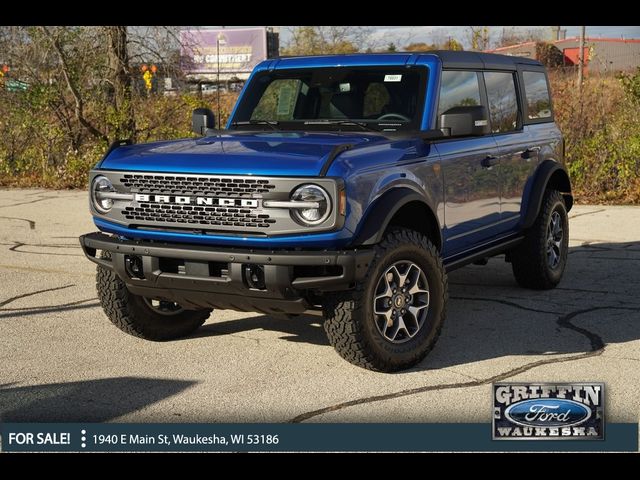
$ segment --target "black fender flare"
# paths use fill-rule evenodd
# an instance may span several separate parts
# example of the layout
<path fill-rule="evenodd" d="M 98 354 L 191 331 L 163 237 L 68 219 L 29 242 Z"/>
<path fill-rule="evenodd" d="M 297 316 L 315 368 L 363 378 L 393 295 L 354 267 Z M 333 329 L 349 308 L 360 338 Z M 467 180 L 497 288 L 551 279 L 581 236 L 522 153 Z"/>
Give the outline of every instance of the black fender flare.
<path fill-rule="evenodd" d="M 438 243 L 442 246 L 442 233 L 436 215 L 423 195 L 407 187 L 398 187 L 390 190 L 377 199 L 371 207 L 366 212 L 358 230 L 350 245 L 358 246 L 363 245 L 372 245 L 378 243 L 382 240 L 385 230 L 396 213 L 404 206 L 412 202 L 420 202 L 430 211 L 435 221 L 439 236 Z"/>
<path fill-rule="evenodd" d="M 525 208 L 521 223 L 522 228 L 528 228 L 532 226 L 539 213 L 546 188 L 554 175 L 558 175 L 558 181 L 556 186 L 564 196 L 568 212 L 571 209 L 573 202 L 569 177 L 564 165 L 556 161 L 548 159 L 542 162 L 538 168 L 529 189 L 525 189 L 524 198 L 528 198 Z"/>

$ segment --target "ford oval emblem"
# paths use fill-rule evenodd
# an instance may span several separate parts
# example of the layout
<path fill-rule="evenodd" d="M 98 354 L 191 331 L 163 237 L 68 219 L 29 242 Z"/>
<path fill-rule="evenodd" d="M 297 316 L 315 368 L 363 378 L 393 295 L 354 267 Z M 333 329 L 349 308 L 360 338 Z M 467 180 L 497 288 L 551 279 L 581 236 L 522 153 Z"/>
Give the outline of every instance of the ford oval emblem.
<path fill-rule="evenodd" d="M 522 426 L 543 427 L 559 427 L 579 425 L 589 419 L 591 415 L 591 410 L 586 406 L 576 401 L 572 400 L 556 398 L 540 398 L 526 400 L 510 405 L 504 412 L 505 417 L 514 423 Z"/>

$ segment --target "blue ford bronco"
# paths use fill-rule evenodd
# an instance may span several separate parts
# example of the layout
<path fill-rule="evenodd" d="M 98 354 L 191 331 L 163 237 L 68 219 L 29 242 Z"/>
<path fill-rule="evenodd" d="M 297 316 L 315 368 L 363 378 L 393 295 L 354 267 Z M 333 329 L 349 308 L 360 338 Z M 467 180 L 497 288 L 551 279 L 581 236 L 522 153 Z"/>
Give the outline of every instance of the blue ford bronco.
<path fill-rule="evenodd" d="M 344 359 L 369 369 L 387 372 L 413 367 L 433 348 L 443 326 L 448 295 L 447 272 L 470 263 L 484 264 L 490 256 L 504 255 L 521 287 L 551 289 L 561 281 L 568 254 L 568 213 L 573 203 L 569 178 L 563 165 L 564 143 L 554 118 L 548 79 L 542 64 L 530 59 L 472 52 L 437 51 L 428 53 L 363 54 L 272 59 L 258 64 L 245 86 L 225 128 L 216 130 L 214 114 L 206 108 L 193 111 L 192 126 L 198 137 L 145 144 L 115 143 L 90 174 L 90 209 L 99 231 L 79 237 L 86 256 L 98 265 L 96 290 L 107 317 L 122 331 L 159 342 L 188 335 L 202 325 L 215 308 L 294 316 L 302 314 L 322 314 L 329 341 Z"/>

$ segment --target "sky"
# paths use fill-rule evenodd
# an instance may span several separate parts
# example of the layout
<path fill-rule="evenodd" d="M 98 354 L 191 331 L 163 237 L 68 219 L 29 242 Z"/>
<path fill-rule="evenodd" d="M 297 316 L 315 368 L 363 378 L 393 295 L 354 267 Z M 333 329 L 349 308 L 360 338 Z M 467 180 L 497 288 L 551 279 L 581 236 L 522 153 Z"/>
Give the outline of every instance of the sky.
<path fill-rule="evenodd" d="M 430 43 L 434 38 L 451 36 L 459 40 L 468 48 L 467 26 L 371 26 L 373 40 L 383 45 L 393 42 L 400 48 L 412 42 L 421 42 Z M 640 38 L 640 26 L 586 26 L 586 37 Z M 512 29 L 516 31 L 527 32 L 531 30 L 544 29 L 551 32 L 550 27 L 546 26 L 490 26 L 490 37 L 496 40 L 504 29 Z M 281 45 L 286 45 L 290 37 L 291 29 L 296 28 L 289 26 L 279 26 L 280 32 Z M 578 36 L 580 26 L 562 26 L 561 28 L 567 30 L 566 37 Z M 225 27 L 229 28 L 240 28 L 238 27 Z"/>
<path fill-rule="evenodd" d="M 413 27 L 399 26 L 375 26 L 373 36 L 382 39 L 395 36 L 401 39 L 410 35 L 412 42 L 425 42 L 429 44 L 429 40 L 435 36 L 451 36 L 467 44 L 467 27 L 463 26 L 417 26 Z M 586 26 L 586 37 L 640 38 L 640 26 Z M 546 29 L 551 37 L 551 27 L 547 26 L 490 26 L 489 31 L 491 38 L 495 39 L 502 33 L 503 29 L 523 32 L 541 29 Z M 578 36 L 580 32 L 580 26 L 561 26 L 562 31 L 566 29 L 566 37 Z"/>

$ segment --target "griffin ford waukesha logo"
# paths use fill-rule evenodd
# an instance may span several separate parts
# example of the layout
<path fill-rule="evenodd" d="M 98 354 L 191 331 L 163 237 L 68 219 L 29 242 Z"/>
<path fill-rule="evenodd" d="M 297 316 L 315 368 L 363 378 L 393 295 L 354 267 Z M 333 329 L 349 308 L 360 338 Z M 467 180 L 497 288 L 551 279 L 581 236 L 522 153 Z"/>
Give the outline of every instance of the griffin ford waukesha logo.
<path fill-rule="evenodd" d="M 253 208 L 258 208 L 258 200 L 254 199 L 221 198 L 213 197 L 199 197 L 185 196 L 163 195 L 140 194 L 136 193 L 134 198 L 136 202 L 171 203 L 181 205 L 192 205 L 207 206 L 230 207 Z"/>
<path fill-rule="evenodd" d="M 493 439 L 526 439 L 530 440 L 551 439 L 587 439 L 600 440 L 604 438 L 604 385 L 600 383 L 536 384 L 512 383 L 499 383 L 493 385 Z"/>

